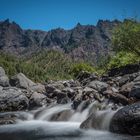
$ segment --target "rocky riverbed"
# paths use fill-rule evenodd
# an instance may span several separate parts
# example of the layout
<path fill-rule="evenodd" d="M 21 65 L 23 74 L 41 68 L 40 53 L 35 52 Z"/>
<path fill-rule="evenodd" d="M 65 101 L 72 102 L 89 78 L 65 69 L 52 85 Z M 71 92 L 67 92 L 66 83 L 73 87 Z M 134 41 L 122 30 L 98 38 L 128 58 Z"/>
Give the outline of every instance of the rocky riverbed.
<path fill-rule="evenodd" d="M 55 122 L 62 122 L 69 123 L 67 126 L 73 122 L 78 122 L 78 128 L 76 124 L 77 135 L 79 131 L 95 130 L 94 132 L 99 130 L 128 135 L 139 136 L 140 134 L 140 68 L 140 64 L 133 65 L 129 65 L 125 67 L 110 70 L 108 74 L 101 76 L 95 74 L 91 74 L 87 72 L 81 72 L 75 80 L 55 81 L 50 81 L 46 83 L 36 83 L 27 78 L 22 72 L 10 78 L 6 74 L 4 69 L 0 66 L 0 125 L 0 136 L 10 136 L 12 132 L 14 134 L 14 129 L 9 135 L 9 128 L 15 128 L 19 130 L 23 127 L 24 122 L 26 127 L 28 127 L 29 121 L 34 125 L 34 129 L 39 127 L 35 124 L 39 121 L 46 123 Z M 111 135 L 109 139 L 112 139 Z M 108 135 L 106 140 L 109 138 Z M 24 130 L 22 129 L 20 133 Z M 31 132 L 33 131 L 31 128 Z M 127 139 L 131 139 L 130 137 Z"/>

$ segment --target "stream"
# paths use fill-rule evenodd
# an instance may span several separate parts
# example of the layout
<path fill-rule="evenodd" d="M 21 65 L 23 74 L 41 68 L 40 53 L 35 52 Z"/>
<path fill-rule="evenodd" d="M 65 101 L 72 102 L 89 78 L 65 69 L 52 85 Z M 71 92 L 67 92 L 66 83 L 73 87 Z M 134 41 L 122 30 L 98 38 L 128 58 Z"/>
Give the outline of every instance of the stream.
<path fill-rule="evenodd" d="M 83 104 L 79 105 L 78 109 L 75 111 L 71 109 L 71 104 L 61 105 L 59 105 L 48 107 L 39 108 L 39 109 L 28 112 L 16 112 L 25 116 L 27 120 L 17 119 L 15 124 L 1 125 L 0 128 L 0 140 L 113 140 L 139 140 L 140 138 L 140 137 L 136 137 L 125 135 L 114 134 L 110 132 L 109 131 L 109 124 L 112 117 L 115 112 L 115 111 L 110 110 L 110 108 L 106 108 L 105 110 L 97 110 L 97 104 L 95 103 L 90 104 L 87 108 L 83 109 Z M 101 122 L 100 127 L 97 129 L 90 129 L 86 130 L 80 128 L 81 123 L 88 117 L 92 109 L 99 117 L 96 117 L 104 120 Z"/>

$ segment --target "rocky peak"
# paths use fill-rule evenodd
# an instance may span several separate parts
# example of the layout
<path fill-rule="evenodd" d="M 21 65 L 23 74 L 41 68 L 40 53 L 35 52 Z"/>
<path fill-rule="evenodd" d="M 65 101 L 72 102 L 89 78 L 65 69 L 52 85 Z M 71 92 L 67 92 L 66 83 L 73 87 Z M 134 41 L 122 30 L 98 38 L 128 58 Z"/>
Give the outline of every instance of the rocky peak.
<path fill-rule="evenodd" d="M 106 54 L 108 51 L 111 35 L 111 30 L 117 25 L 118 25 L 119 21 L 99 20 L 96 26 L 92 25 L 81 25 L 79 22 L 73 29 L 69 30 L 65 30 L 61 28 L 54 29 L 47 32 L 46 31 L 34 30 L 23 30 L 19 25 L 14 22 L 10 22 L 9 20 L 4 20 L 6 21 L 0 22 L 0 48 L 5 51 L 14 54 L 19 55 L 23 54 L 23 53 L 28 55 L 28 52 L 34 52 L 37 50 L 35 49 L 47 48 L 51 49 L 52 48 L 57 48 L 62 49 L 66 52 L 70 54 L 73 58 L 77 60 L 82 59 L 86 59 L 88 62 L 90 58 L 93 63 L 94 63 L 97 58 L 98 60 L 98 56 Z"/>

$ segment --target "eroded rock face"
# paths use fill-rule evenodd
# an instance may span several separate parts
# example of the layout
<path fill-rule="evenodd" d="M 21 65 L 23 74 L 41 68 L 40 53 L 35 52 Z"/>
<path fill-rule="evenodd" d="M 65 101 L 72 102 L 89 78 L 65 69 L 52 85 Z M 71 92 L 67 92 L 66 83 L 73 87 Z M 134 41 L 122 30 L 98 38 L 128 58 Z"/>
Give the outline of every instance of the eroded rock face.
<path fill-rule="evenodd" d="M 10 87 L 7 87 L 3 88 L 0 92 L 0 111 L 14 111 L 27 109 L 29 105 L 29 101 L 28 99 L 22 91 L 22 90 L 16 88 Z"/>
<path fill-rule="evenodd" d="M 91 62 L 96 62 L 95 59 L 97 56 L 97 60 L 99 55 L 103 55 L 103 56 L 107 55 L 110 50 L 108 46 L 109 46 L 111 37 L 111 30 L 115 27 L 121 23 L 121 22 L 115 20 L 113 21 L 106 21 L 100 20 L 97 25 L 98 26 L 90 25 L 85 25 L 77 24 L 77 26 L 70 30 L 66 30 L 59 28 L 46 32 L 47 31 L 33 30 L 23 30 L 19 25 L 14 22 L 10 22 L 9 20 L 4 20 L 6 21 L 0 21 L 0 47 L 3 52 L 7 52 L 11 54 L 13 54 L 17 56 L 29 56 L 42 48 L 46 48 L 59 50 L 63 50 L 64 52 L 68 52 L 70 57 L 71 55 L 76 61 L 77 59 L 82 60 L 83 58 L 87 58 L 84 60 L 88 60 Z M 70 47 L 72 46 L 80 46 L 78 47 Z M 84 51 L 85 53 L 82 52 Z"/>
<path fill-rule="evenodd" d="M 111 121 L 110 126 L 110 131 L 116 133 L 128 134 L 135 135 L 140 135 L 140 102 L 133 104 L 125 107 L 116 112 Z"/>

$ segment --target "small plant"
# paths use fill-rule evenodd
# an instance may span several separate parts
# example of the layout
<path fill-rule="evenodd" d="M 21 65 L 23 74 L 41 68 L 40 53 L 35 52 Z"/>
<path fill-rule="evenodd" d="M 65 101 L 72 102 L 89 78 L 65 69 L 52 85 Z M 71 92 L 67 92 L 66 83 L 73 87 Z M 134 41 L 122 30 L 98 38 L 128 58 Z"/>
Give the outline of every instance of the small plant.
<path fill-rule="evenodd" d="M 118 53 L 114 56 L 113 56 L 108 64 L 108 69 L 119 67 L 127 65 L 127 64 L 136 63 L 140 61 L 140 57 L 139 57 L 136 55 L 132 53 L 124 52 L 123 51 Z"/>
<path fill-rule="evenodd" d="M 74 75 L 75 78 L 81 71 L 85 71 L 93 73 L 91 72 L 95 72 L 95 69 L 90 65 L 86 63 L 82 62 L 80 63 L 73 64 L 73 65 L 70 71 L 71 74 Z"/>
<path fill-rule="evenodd" d="M 119 52 L 122 51 L 132 53 L 138 56 L 140 56 L 140 23 L 138 21 L 134 20 L 125 20 L 123 23 L 114 30 L 112 40 L 113 49 L 115 52 Z"/>

